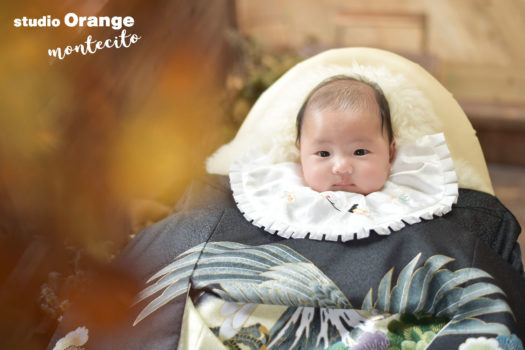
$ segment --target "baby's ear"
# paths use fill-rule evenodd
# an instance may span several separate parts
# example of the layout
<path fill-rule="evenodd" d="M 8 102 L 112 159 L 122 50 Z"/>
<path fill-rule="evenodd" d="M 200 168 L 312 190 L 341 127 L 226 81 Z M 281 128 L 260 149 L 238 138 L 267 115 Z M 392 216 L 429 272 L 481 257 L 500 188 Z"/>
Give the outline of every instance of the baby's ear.
<path fill-rule="evenodd" d="M 299 151 L 300 149 L 300 141 L 298 138 L 295 143 L 296 146 Z"/>
<path fill-rule="evenodd" d="M 390 154 L 390 158 L 389 160 L 391 164 L 392 164 L 395 157 L 396 151 L 396 141 L 394 137 L 391 143 L 389 150 Z"/>

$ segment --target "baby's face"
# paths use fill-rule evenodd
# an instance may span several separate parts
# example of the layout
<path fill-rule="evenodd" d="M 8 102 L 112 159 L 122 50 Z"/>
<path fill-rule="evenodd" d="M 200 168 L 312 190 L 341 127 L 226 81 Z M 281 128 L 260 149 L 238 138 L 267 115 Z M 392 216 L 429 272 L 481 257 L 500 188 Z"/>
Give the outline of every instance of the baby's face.
<path fill-rule="evenodd" d="M 303 176 L 307 185 L 318 192 L 329 191 L 346 191 L 365 195 L 381 189 L 389 175 L 395 148 L 394 142 L 390 143 L 386 131 L 382 132 L 379 108 L 363 108 L 355 111 L 318 110 L 306 111 L 304 116 L 299 145 Z"/>

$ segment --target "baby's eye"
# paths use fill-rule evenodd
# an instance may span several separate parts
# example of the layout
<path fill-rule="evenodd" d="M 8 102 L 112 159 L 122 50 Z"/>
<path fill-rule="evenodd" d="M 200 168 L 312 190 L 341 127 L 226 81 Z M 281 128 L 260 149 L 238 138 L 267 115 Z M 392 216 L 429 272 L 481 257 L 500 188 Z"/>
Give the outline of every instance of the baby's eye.
<path fill-rule="evenodd" d="M 317 152 L 317 155 L 321 157 L 329 157 L 330 155 L 331 154 L 327 151 L 321 151 Z"/>
<path fill-rule="evenodd" d="M 369 153 L 369 151 L 365 149 L 358 149 L 354 151 L 354 155 L 359 156 L 363 156 Z"/>

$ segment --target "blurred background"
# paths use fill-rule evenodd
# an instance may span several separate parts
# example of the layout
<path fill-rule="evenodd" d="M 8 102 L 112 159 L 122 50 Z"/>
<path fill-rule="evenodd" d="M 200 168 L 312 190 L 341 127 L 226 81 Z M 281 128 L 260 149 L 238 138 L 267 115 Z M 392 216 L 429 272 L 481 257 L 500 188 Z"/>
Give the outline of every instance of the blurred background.
<path fill-rule="evenodd" d="M 525 0 L 425 0 L 264 0 L 152 0 L 105 0 L 36 2 L 25 0 L 1 4 L 0 18 L 4 35 L 0 63 L 0 307 L 0 349 L 44 349 L 72 295 L 83 292 L 81 283 L 93 274 L 103 275 L 123 297 L 123 304 L 134 297 L 135 290 L 113 276 L 106 265 L 140 229 L 168 215 L 191 179 L 204 174 L 204 159 L 220 145 L 231 139 L 259 94 L 295 63 L 328 48 L 351 46 L 368 46 L 390 50 L 413 60 L 427 69 L 454 94 L 476 129 L 486 157 L 497 196 L 524 224 L 525 218 L 525 38 Z M 39 18 L 48 14 L 61 20 L 68 11 L 79 15 L 133 16 L 136 24 L 126 31 L 143 37 L 129 48 L 99 50 L 95 55 L 72 54 L 61 61 L 48 57 L 47 49 L 83 43 L 89 34 L 101 41 L 121 33 L 108 28 L 13 28 L 13 18 Z M 119 306 L 104 305 L 107 314 Z M 88 292 L 102 298 L 95 289 Z"/>

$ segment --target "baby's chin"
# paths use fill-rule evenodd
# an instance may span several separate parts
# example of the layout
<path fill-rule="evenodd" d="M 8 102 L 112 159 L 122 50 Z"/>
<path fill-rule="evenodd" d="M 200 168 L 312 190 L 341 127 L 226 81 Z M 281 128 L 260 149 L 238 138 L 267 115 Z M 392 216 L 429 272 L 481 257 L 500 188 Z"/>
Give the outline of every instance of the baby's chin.
<path fill-rule="evenodd" d="M 382 186 L 377 188 L 367 189 L 358 186 L 351 184 L 353 185 L 333 185 L 321 187 L 317 187 L 317 188 L 310 186 L 313 189 L 318 192 L 326 192 L 330 191 L 335 192 L 341 191 L 340 192 L 354 193 L 357 194 L 366 195 L 364 196 L 371 194 L 371 193 L 380 191 L 382 188 Z"/>
<path fill-rule="evenodd" d="M 343 192 L 354 193 L 358 194 L 367 195 L 376 191 L 367 191 L 354 187 L 337 187 L 339 186 L 329 189 L 329 191 L 339 191 Z"/>

